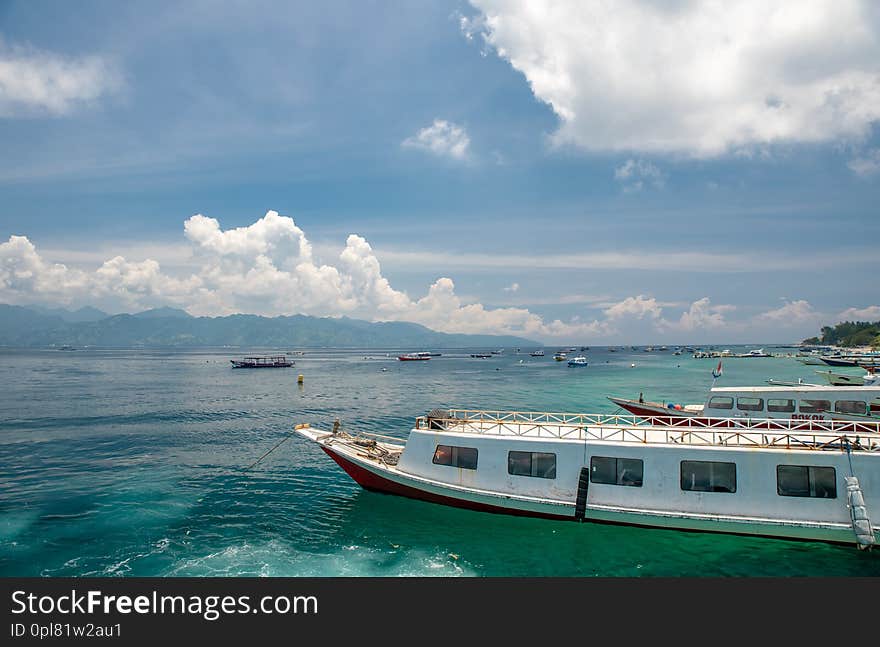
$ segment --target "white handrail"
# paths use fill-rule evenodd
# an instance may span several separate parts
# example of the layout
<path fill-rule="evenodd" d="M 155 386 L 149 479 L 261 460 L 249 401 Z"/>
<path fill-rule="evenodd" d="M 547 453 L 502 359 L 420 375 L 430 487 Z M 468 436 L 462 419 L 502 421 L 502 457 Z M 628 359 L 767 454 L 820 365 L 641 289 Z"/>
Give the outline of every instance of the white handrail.
<path fill-rule="evenodd" d="M 416 419 L 416 429 L 436 429 L 465 433 L 573 439 L 614 440 L 627 442 L 761 447 L 795 449 L 840 449 L 847 443 L 856 443 L 855 450 L 880 451 L 880 422 L 868 422 L 837 420 L 807 420 L 736 418 L 709 418 L 666 416 L 647 417 L 613 414 L 582 414 L 452 409 L 442 418 L 422 416 Z"/>

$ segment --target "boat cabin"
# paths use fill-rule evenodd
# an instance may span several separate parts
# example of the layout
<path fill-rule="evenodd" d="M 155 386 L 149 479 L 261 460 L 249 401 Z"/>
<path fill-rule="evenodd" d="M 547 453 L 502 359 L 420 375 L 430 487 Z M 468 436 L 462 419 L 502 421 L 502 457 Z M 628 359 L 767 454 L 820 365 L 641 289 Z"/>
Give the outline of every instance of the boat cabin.
<path fill-rule="evenodd" d="M 732 387 L 715 387 L 711 389 L 708 397 L 702 408 L 691 406 L 686 408 L 692 411 L 698 411 L 705 416 L 802 419 L 806 420 L 813 419 L 873 417 L 880 416 L 880 387 L 846 387 L 815 385 L 805 385 L 801 387 L 787 386 Z"/>

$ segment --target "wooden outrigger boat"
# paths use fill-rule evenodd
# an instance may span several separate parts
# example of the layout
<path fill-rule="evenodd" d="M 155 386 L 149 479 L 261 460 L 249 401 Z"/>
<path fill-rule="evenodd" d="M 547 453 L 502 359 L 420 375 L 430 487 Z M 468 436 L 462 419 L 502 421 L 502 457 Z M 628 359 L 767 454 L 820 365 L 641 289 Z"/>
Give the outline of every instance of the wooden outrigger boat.
<path fill-rule="evenodd" d="M 230 360 L 233 368 L 271 368 L 290 367 L 294 366 L 294 361 L 282 355 L 276 356 L 262 356 L 246 357 L 240 360 Z"/>

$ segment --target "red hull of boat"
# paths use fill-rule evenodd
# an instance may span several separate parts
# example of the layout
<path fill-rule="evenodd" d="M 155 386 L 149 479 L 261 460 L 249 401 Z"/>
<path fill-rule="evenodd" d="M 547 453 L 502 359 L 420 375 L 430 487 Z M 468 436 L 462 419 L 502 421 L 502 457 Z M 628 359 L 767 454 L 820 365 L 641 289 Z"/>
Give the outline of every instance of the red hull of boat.
<path fill-rule="evenodd" d="M 561 520 L 575 520 L 574 516 L 553 515 L 480 503 L 431 493 L 398 483 L 367 470 L 324 447 L 321 448 L 356 482 L 364 488 L 368 490 L 398 495 L 410 498 L 461 508 L 485 512 Z"/>

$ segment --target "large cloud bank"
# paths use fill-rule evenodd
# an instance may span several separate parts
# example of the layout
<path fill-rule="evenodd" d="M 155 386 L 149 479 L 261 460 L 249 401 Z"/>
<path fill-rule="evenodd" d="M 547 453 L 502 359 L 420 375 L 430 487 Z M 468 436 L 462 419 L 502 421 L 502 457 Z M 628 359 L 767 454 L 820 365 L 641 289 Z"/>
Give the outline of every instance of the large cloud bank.
<path fill-rule="evenodd" d="M 223 230 L 217 220 L 197 214 L 185 221 L 184 231 L 199 269 L 189 277 L 169 277 L 155 260 L 131 261 L 117 255 L 91 272 L 45 261 L 28 238 L 14 235 L 0 245 L 0 300 L 9 303 L 68 303 L 108 298 L 128 310 L 166 305 L 180 306 L 197 315 L 221 315 L 244 312 L 270 316 L 301 313 L 317 316 L 349 315 L 374 320 L 413 321 L 444 332 L 509 334 L 580 337 L 602 331 L 600 323 L 547 321 L 524 308 L 486 308 L 482 304 L 464 303 L 456 293 L 452 278 L 439 277 L 421 298 L 414 299 L 393 287 L 382 274 L 380 263 L 368 242 L 362 236 L 349 235 L 335 265 L 317 263 L 310 242 L 292 218 L 271 211 L 249 226 Z"/>
<path fill-rule="evenodd" d="M 769 2 L 734 0 L 727 2 L 668 2 L 576 0 L 470 0 L 481 13 L 477 18 L 462 18 L 462 27 L 469 38 L 480 33 L 486 44 L 525 76 L 536 97 L 550 105 L 561 121 L 554 141 L 590 150 L 613 151 L 672 152 L 707 157 L 777 142 L 819 142 L 863 137 L 880 117 L 880 10 L 869 0 L 825 0 Z"/>
<path fill-rule="evenodd" d="M 111 308 L 130 311 L 166 305 L 184 308 L 192 314 L 215 316 L 242 312 L 269 316 L 299 314 L 318 316 L 346 315 L 376 321 L 411 321 L 442 332 L 520 335 L 541 340 L 578 340 L 656 334 L 730 333 L 761 324 L 775 331 L 797 324 L 818 325 L 834 316 L 818 312 L 805 300 L 792 301 L 744 321 L 729 321 L 725 316 L 737 309 L 733 305 L 712 304 L 708 296 L 689 303 L 664 303 L 651 296 L 639 295 L 603 304 L 600 316 L 590 319 L 548 320 L 524 307 L 490 308 L 458 297 L 452 278 L 438 277 L 422 296 L 415 298 L 394 288 L 383 274 L 379 259 L 366 239 L 353 233 L 332 265 L 317 262 L 310 242 L 292 218 L 271 211 L 249 226 L 224 230 L 216 219 L 196 214 L 184 222 L 184 232 L 197 270 L 186 276 L 172 276 L 154 259 L 132 260 L 116 255 L 91 271 L 46 261 L 27 237 L 14 235 L 0 245 L 0 302 L 18 304 L 111 304 Z M 840 312 L 839 318 L 880 316 L 880 305 Z M 684 308 L 678 316 L 666 317 L 670 307 Z"/>

